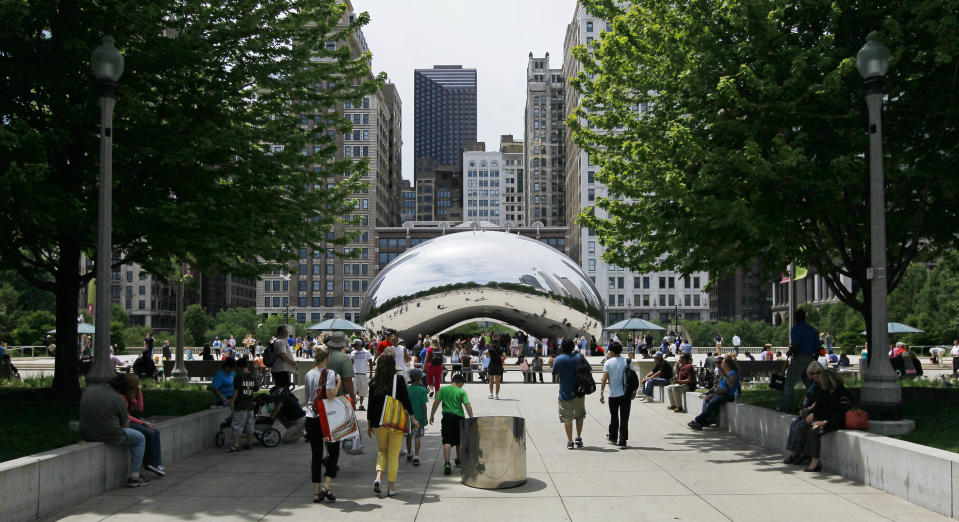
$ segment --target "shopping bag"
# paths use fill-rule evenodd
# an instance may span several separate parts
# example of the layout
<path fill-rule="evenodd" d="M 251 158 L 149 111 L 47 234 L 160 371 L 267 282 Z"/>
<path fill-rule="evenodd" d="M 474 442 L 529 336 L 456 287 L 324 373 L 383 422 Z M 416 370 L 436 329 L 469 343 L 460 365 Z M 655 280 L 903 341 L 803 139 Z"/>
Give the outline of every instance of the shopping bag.
<path fill-rule="evenodd" d="M 358 431 L 354 436 L 345 439 L 341 441 L 341 449 L 349 455 L 362 455 L 364 452 L 364 442 L 360 432 Z"/>
<path fill-rule="evenodd" d="M 403 433 L 407 433 L 409 425 L 409 416 L 402 403 L 395 398 L 397 383 L 397 376 L 394 375 L 392 391 L 390 395 L 385 398 L 384 405 L 380 420 L 380 427 L 386 428 L 393 431 L 397 431 Z"/>
<path fill-rule="evenodd" d="M 326 442 L 337 442 L 352 436 L 358 432 L 356 417 L 350 400 L 344 396 L 339 396 L 333 399 L 326 399 L 318 401 L 319 409 L 317 413 Z"/>

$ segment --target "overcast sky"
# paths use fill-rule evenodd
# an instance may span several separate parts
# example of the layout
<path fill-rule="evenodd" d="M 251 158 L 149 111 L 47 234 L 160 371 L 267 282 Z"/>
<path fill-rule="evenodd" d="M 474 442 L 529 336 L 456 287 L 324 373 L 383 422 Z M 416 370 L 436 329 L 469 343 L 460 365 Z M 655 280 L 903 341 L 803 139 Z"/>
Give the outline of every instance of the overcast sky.
<path fill-rule="evenodd" d="M 414 108 L 413 71 L 417 68 L 429 68 L 437 64 L 458 64 L 477 69 L 478 99 L 478 140 L 487 142 L 487 150 L 498 150 L 500 134 L 511 134 L 522 140 L 525 99 L 525 77 L 529 51 L 539 58 L 549 51 L 551 68 L 561 68 L 566 27 L 573 17 L 576 0 L 352 0 L 355 10 L 370 12 L 371 22 L 363 31 L 373 55 L 373 71 L 385 71 L 398 88 L 403 105 L 403 178 L 413 179 L 413 122 Z"/>

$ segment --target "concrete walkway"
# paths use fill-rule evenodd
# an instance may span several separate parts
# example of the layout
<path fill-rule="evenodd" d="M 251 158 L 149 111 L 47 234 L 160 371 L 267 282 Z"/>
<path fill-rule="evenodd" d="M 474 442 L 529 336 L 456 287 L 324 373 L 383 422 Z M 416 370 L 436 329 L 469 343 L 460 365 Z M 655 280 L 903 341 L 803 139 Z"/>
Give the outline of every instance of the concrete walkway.
<path fill-rule="evenodd" d="M 499 401 L 487 400 L 488 389 L 480 383 L 465 386 L 477 415 L 514 415 L 526 418 L 528 483 L 515 489 L 492 491 L 474 489 L 460 484 L 456 474 L 444 477 L 438 424 L 428 427 L 418 469 L 401 459 L 397 498 L 376 498 L 372 493 L 376 450 L 368 446 L 365 456 L 340 455 L 340 473 L 334 484 L 335 504 L 312 505 L 308 445 L 301 443 L 232 454 L 211 450 L 169 467 L 168 475 L 143 488 L 114 490 L 57 515 L 53 520 L 299 520 L 325 518 L 335 520 L 476 520 L 499 521 L 524 520 L 696 520 L 844 520 L 950 520 L 942 516 L 876 490 L 833 475 L 807 473 L 780 463 L 783 456 L 744 442 L 727 433 L 714 431 L 693 432 L 684 425 L 689 417 L 668 411 L 664 405 L 633 401 L 629 448 L 621 450 L 603 441 L 609 419 L 607 407 L 599 404 L 598 393 L 588 397 L 583 449 L 567 450 L 565 436 L 556 416 L 556 385 L 507 383 Z"/>

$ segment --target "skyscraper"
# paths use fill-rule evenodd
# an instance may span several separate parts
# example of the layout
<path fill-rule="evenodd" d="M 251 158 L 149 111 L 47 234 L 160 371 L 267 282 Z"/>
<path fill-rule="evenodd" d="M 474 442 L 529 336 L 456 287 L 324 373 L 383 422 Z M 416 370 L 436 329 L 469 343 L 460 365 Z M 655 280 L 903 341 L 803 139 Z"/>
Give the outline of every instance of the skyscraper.
<path fill-rule="evenodd" d="M 436 65 L 431 69 L 415 69 L 414 74 L 414 159 L 433 158 L 438 166 L 453 166 L 458 171 L 462 171 L 462 155 L 466 144 L 477 140 L 477 69 L 465 69 L 460 65 Z"/>
<path fill-rule="evenodd" d="M 565 174 L 564 97 L 564 78 L 562 69 L 550 69 L 548 52 L 543 58 L 536 58 L 530 52 L 527 73 L 527 98 L 525 112 L 525 137 L 526 175 L 525 190 L 526 222 L 530 224 L 539 221 L 548 226 L 567 226 Z"/>

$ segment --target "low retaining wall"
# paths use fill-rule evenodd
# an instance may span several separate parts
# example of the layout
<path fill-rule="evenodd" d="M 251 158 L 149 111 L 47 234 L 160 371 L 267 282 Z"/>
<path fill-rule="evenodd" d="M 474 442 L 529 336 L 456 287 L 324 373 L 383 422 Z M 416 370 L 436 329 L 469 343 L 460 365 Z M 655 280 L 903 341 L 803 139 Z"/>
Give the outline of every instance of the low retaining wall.
<path fill-rule="evenodd" d="M 862 431 L 842 430 L 827 435 L 822 439 L 821 454 L 824 469 L 828 471 L 896 496 L 946 516 L 959 520 L 959 454 Z M 785 452 L 789 426 L 795 416 L 760 407 L 737 403 L 729 403 L 722 406 L 719 428 L 727 430 L 746 440 L 776 451 Z M 698 393 L 686 393 L 687 415 L 694 416 L 701 412 L 702 402 Z"/>
<path fill-rule="evenodd" d="M 0 463 L 0 518 L 5 522 L 29 521 L 52 515 L 59 511 L 83 502 L 114 488 L 124 486 L 128 477 L 129 451 L 126 446 L 114 446 L 96 442 L 85 442 L 71 445 L 46 452 Z M 215 408 L 156 423 L 160 433 L 164 465 L 168 465 L 187 458 L 213 445 L 220 424 L 230 412 L 227 408 Z M 303 404 L 305 390 L 299 386 L 294 393 Z"/>

